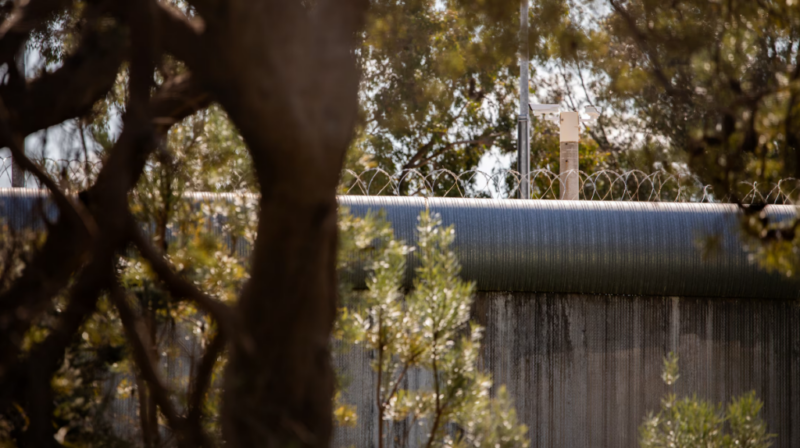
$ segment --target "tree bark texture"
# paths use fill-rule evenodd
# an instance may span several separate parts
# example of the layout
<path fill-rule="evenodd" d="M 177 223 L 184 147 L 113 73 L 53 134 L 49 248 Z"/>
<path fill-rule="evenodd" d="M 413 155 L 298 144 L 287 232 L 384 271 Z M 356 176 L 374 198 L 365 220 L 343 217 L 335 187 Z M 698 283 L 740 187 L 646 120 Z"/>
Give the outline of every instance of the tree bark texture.
<path fill-rule="evenodd" d="M 250 340 L 230 347 L 223 407 L 223 431 L 226 442 L 234 446 L 328 446 L 332 431 L 332 397 L 334 390 L 334 374 L 331 364 L 329 345 L 336 309 L 336 213 L 335 190 L 344 157 L 356 119 L 358 78 L 353 50 L 357 31 L 361 25 L 364 4 L 318 2 L 309 10 L 294 2 L 226 2 L 224 19 L 208 20 L 202 38 L 209 46 L 220 45 L 220 60 L 198 69 L 241 132 L 250 150 L 262 194 L 257 238 L 253 255 L 251 277 L 236 308 L 242 331 Z"/>

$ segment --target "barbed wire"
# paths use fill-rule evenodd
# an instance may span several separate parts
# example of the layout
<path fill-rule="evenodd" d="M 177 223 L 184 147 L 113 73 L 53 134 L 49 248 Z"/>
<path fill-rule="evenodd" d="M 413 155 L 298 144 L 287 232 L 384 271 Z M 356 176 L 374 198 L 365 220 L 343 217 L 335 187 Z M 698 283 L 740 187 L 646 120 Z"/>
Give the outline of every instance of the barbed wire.
<path fill-rule="evenodd" d="M 61 183 L 63 188 L 68 189 L 82 190 L 88 188 L 94 181 L 102 166 L 102 161 L 98 160 L 91 160 L 87 161 L 72 159 L 32 158 L 32 161 L 38 165 L 43 171 Z M 11 156 L 0 157 L 0 185 L 11 186 L 13 174 L 13 161 Z M 30 187 L 31 182 L 36 183 L 29 174 L 25 185 Z"/>
<path fill-rule="evenodd" d="M 360 172 L 344 170 L 339 189 L 339 194 L 363 195 L 482 198 L 517 198 L 520 184 L 525 181 L 530 184 L 531 199 L 559 199 L 562 175 L 546 169 L 534 169 L 525 180 L 518 171 L 507 169 L 496 169 L 490 172 L 477 169 L 458 172 L 443 169 L 426 172 L 414 169 L 394 173 L 378 168 L 371 168 Z M 676 174 L 663 171 L 646 172 L 638 170 L 621 171 L 599 170 L 591 172 L 579 171 L 579 197 L 583 200 L 606 201 L 689 202 L 730 202 L 730 197 L 718 197 L 711 186 L 704 184 L 697 176 Z M 46 172 L 69 189 L 86 189 L 93 183 L 102 166 L 102 160 L 88 160 L 41 158 L 34 161 Z M 739 182 L 735 193 L 742 203 L 794 204 L 794 199 L 800 192 L 800 180 L 788 178 L 771 184 L 754 182 Z M 0 186 L 12 186 L 12 157 L 0 157 Z M 28 187 L 35 181 L 28 175 Z"/>
<path fill-rule="evenodd" d="M 490 172 L 474 169 L 458 173 L 444 169 L 427 172 L 409 170 L 398 173 L 391 173 L 379 168 L 373 168 L 358 172 L 345 169 L 340 190 L 343 194 L 407 196 L 480 198 L 480 197 L 505 198 L 517 197 L 520 183 L 528 181 L 532 199 L 559 199 L 561 180 L 575 174 L 571 172 L 562 176 L 548 169 L 534 169 L 525 180 L 517 170 L 499 169 Z M 722 197 L 715 195 L 711 186 L 705 184 L 696 176 L 675 174 L 664 171 L 647 172 L 636 170 L 619 172 L 611 170 L 600 170 L 591 172 L 578 171 L 580 199 L 602 201 L 694 202 L 730 202 L 730 197 Z M 791 204 L 800 187 L 797 179 L 789 178 L 773 184 L 764 185 L 757 182 L 740 182 L 736 189 L 736 194 L 743 203 Z"/>

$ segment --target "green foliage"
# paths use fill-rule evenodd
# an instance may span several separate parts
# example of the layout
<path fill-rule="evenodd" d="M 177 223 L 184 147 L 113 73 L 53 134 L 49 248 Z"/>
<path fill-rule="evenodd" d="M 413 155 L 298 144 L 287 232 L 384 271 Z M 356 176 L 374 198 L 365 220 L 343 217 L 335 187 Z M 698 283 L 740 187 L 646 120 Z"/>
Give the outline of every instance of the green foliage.
<path fill-rule="evenodd" d="M 514 103 L 506 100 L 516 91 L 514 47 L 498 46 L 499 42 L 510 43 L 507 37 L 494 36 L 498 28 L 482 27 L 478 17 L 467 13 L 454 2 L 437 2 L 430 0 L 396 2 L 377 0 L 372 3 L 360 55 L 360 62 L 365 74 L 362 87 L 362 107 L 365 117 L 363 130 L 365 138 L 358 142 L 364 150 L 373 155 L 379 166 L 388 170 L 430 167 L 458 170 L 475 165 L 481 154 L 494 144 L 510 148 L 514 122 Z"/>
<path fill-rule="evenodd" d="M 646 136 L 641 147 L 650 162 L 686 162 L 692 171 L 714 186 L 717 195 L 741 194 L 739 180 L 757 180 L 768 183 L 798 174 L 797 154 L 800 128 L 800 72 L 797 68 L 797 43 L 800 38 L 800 10 L 790 2 L 765 2 L 745 1 L 711 2 L 703 0 L 668 2 L 653 0 L 609 1 L 594 25 L 583 30 L 588 38 L 579 52 L 580 61 L 590 67 L 597 81 L 598 102 L 613 111 L 615 123 L 605 122 L 631 134 Z M 619 128 L 624 120 L 631 125 L 629 129 Z M 587 6 L 596 2 L 580 1 Z"/>
<path fill-rule="evenodd" d="M 640 447 L 645 448 L 730 448 L 736 447 L 768 448 L 774 436 L 767 433 L 766 425 L 759 415 L 764 404 L 756 397 L 754 390 L 733 400 L 723 413 L 722 407 L 693 396 L 680 398 L 670 392 L 662 401 L 662 407 L 658 414 L 649 414 L 640 428 Z M 671 352 L 665 360 L 662 378 L 668 386 L 672 386 L 678 379 L 678 356 Z"/>
<path fill-rule="evenodd" d="M 85 322 L 81 329 L 72 340 L 51 379 L 53 395 L 53 412 L 52 421 L 58 440 L 67 447 L 120 446 L 129 446 L 112 431 L 113 421 L 106 415 L 114 392 L 107 382 L 119 364 L 124 362 L 124 344 L 120 324 L 107 300 L 103 297 L 98 304 L 98 312 Z M 0 288 L 4 290 L 18 277 L 33 253 L 43 241 L 43 233 L 27 229 L 17 229 L 4 223 L 0 229 Z M 21 345 L 23 357 L 28 356 L 37 345 L 46 339 L 58 323 L 58 319 L 66 307 L 65 297 L 57 297 L 54 303 L 25 335 Z M 16 447 L 16 438 L 29 426 L 29 419 L 21 403 L 14 402 L 10 408 L 0 410 L 0 446 Z"/>
<path fill-rule="evenodd" d="M 743 217 L 741 224 L 741 234 L 745 242 L 745 249 L 750 253 L 752 258 L 761 268 L 778 273 L 787 277 L 796 278 L 800 268 L 800 241 L 795 232 L 796 220 L 790 220 L 782 222 L 771 222 L 763 211 L 757 214 L 751 214 Z"/>
<path fill-rule="evenodd" d="M 236 249 L 254 242 L 257 206 L 249 157 L 238 133 L 218 106 L 212 106 L 171 127 L 164 149 L 150 159 L 139 183 L 129 197 L 131 210 L 180 275 L 196 284 L 205 292 L 226 302 L 233 302 L 247 277 L 247 253 Z M 135 445 L 157 446 L 170 440 L 163 438 L 163 417 L 148 410 L 156 408 L 148 387 L 135 366 L 115 307 L 104 297 L 99 300 L 98 309 L 83 325 L 70 345 L 52 381 L 55 408 L 53 418 L 57 438 L 64 446 L 77 447 Z M 131 303 L 153 343 L 151 354 L 159 367 L 167 367 L 169 386 L 180 404 L 186 404 L 191 377 L 205 348 L 216 333 L 216 324 L 190 302 L 178 301 L 166 292 L 147 263 L 133 249 L 122 256 L 117 268 L 119 279 L 133 299 Z M 0 240 L 0 283 L 4 289 L 17 277 L 37 245 L 43 241 L 43 232 L 13 232 L 5 225 Z M 219 437 L 219 414 L 220 390 L 217 385 L 224 363 L 224 357 L 216 365 L 212 378 L 212 384 L 202 404 L 206 430 L 214 439 Z M 66 299 L 60 298 L 26 335 L 22 349 L 29 351 L 48 336 L 64 312 Z M 12 407 L 0 414 L 0 445 L 13 442 L 28 425 L 22 407 Z M 99 132 L 110 127 L 109 121 L 117 104 L 113 95 L 97 107 L 99 114 L 81 130 L 87 140 L 104 147 L 96 138 Z M 229 193 L 225 200 L 190 202 L 184 196 L 192 190 Z M 64 184 L 74 188 L 81 184 L 65 177 Z M 111 134 L 102 133 L 109 146 L 114 144 Z M 126 441 L 119 439 L 119 435 L 136 436 Z M 120 408 L 130 409 L 133 413 L 119 412 Z"/>
<path fill-rule="evenodd" d="M 662 372 L 662 379 L 667 386 L 671 386 L 675 384 L 679 378 L 679 374 L 678 357 L 674 352 L 670 352 L 664 360 L 664 366 Z"/>
<path fill-rule="evenodd" d="M 107 414 L 111 401 L 115 398 L 116 388 L 108 385 L 108 379 L 125 361 L 125 345 L 120 322 L 113 312 L 112 307 L 108 300 L 102 299 L 98 305 L 98 313 L 88 320 L 69 348 L 60 367 L 51 381 L 55 397 L 54 404 L 53 424 L 57 428 L 56 439 L 67 447 L 120 446 L 129 446 L 128 442 L 120 438 L 113 430 L 113 422 Z"/>
<path fill-rule="evenodd" d="M 469 321 L 474 285 L 459 279 L 460 265 L 450 247 L 455 237 L 453 227 L 443 228 L 439 216 L 424 212 L 419 217 L 417 247 L 412 249 L 392 238 L 391 228 L 379 215 L 371 214 L 363 218 L 354 218 L 345 212 L 341 218 L 342 249 L 370 255 L 359 259 L 368 259 L 367 291 L 347 293 L 347 305 L 341 311 L 336 334 L 346 344 L 357 344 L 372 353 L 373 378 L 379 386 L 376 401 L 380 446 L 391 443 L 388 433 L 405 434 L 394 441 L 395 446 L 507 447 L 527 447 L 526 427 L 519 424 L 509 398 L 501 386 L 495 398 L 490 398 L 491 378 L 477 368 L 482 328 Z M 406 257 L 413 249 L 419 262 L 411 291 L 404 293 L 402 284 Z M 430 376 L 432 387 L 423 389 L 406 389 L 403 382 L 411 375 Z M 410 440 L 409 431 L 416 425 L 428 433 L 423 440 Z M 340 260 L 340 268 L 346 268 L 351 260 Z"/>
<path fill-rule="evenodd" d="M 670 2 L 652 0 L 608 1 L 597 12 L 598 19 L 582 30 L 588 38 L 582 44 L 572 65 L 583 64 L 594 77 L 598 103 L 609 110 L 601 124 L 624 134 L 643 136 L 628 157 L 629 166 L 660 166 L 673 171 L 685 170 L 711 186 L 714 196 L 749 203 L 796 202 L 800 175 L 800 63 L 798 59 L 800 36 L 800 9 L 794 1 L 765 2 L 744 0 L 720 2 L 697 0 Z M 749 250 L 757 262 L 767 268 L 793 278 L 800 270 L 796 222 L 777 224 L 759 210 L 744 216 L 742 222 Z M 789 192 L 789 197 L 778 196 L 772 189 L 782 178 L 781 191 Z M 748 196 L 753 188 L 751 181 L 756 181 L 757 194 Z M 579 4 L 589 5 L 601 2 L 580 0 Z"/>
<path fill-rule="evenodd" d="M 361 91 L 362 120 L 346 166 L 356 172 L 369 168 L 379 168 L 391 173 L 413 169 L 425 174 L 444 169 L 459 173 L 476 168 L 482 156 L 493 149 L 501 153 L 516 153 L 516 119 L 518 111 L 519 70 L 517 53 L 518 43 L 519 4 L 511 1 L 488 2 L 416 0 L 400 2 L 373 0 L 359 54 L 359 62 L 364 72 Z M 568 8 L 563 0 L 537 0 L 532 3 L 528 41 L 533 64 L 543 64 L 551 57 L 568 51 L 580 35 L 570 21 Z M 554 166 L 551 161 L 558 158 L 557 126 L 549 123 L 540 125 L 549 137 L 537 141 L 532 151 L 532 166 L 537 167 Z M 419 188 L 417 179 L 411 178 L 399 185 L 402 192 L 409 193 Z M 595 163 L 596 146 L 589 145 L 584 148 L 590 169 Z M 448 190 L 452 182 L 444 177 L 432 187 L 440 194 Z M 343 184 L 351 185 L 354 179 L 346 173 L 343 177 Z M 379 176 L 374 190 L 380 190 L 386 180 Z M 532 92 L 539 90 L 534 84 Z"/>
<path fill-rule="evenodd" d="M 172 169 L 179 174 L 188 191 L 216 192 L 256 192 L 257 188 L 248 152 L 241 136 L 220 107 L 215 104 L 172 127 L 169 133 L 169 146 L 172 158 L 182 164 Z"/>
<path fill-rule="evenodd" d="M 530 11 L 529 52 L 541 76 L 551 75 L 543 68 L 548 60 L 593 76 L 586 83 L 595 94 L 594 102 L 611 110 L 581 145 L 581 170 L 590 171 L 612 164 L 625 168 L 670 167 L 685 162 L 721 193 L 736 190 L 740 177 L 768 182 L 800 171 L 798 149 L 800 118 L 800 70 L 796 61 L 800 11 L 789 2 L 625 1 L 627 15 L 606 7 L 593 27 L 585 27 L 578 8 L 591 1 L 536 0 Z M 361 93 L 362 120 L 346 163 L 357 171 L 368 168 L 466 171 L 493 147 L 504 154 L 515 150 L 518 1 L 396 1 L 374 0 L 357 55 L 364 72 Z M 381 390 L 376 401 L 381 429 L 417 426 L 430 431 L 427 441 L 436 446 L 526 446 L 525 435 L 503 386 L 491 397 L 492 380 L 476 368 L 482 329 L 468 321 L 474 287 L 458 278 L 459 264 L 450 249 L 454 229 L 442 228 L 435 216 L 420 217 L 419 246 L 413 249 L 420 262 L 410 293 L 401 284 L 410 248 L 393 239 L 390 225 L 377 214 L 358 219 L 343 213 L 339 269 L 351 269 L 355 260 L 369 262 L 368 291 L 354 292 L 349 285 L 340 284 L 344 304 L 334 337 L 375 352 L 374 373 Z M 130 200 L 138 221 L 149 224 L 153 238 L 182 276 L 224 301 L 232 302 L 247 277 L 247 261 L 234 248 L 255 238 L 254 199 L 246 194 L 257 188 L 243 141 L 219 107 L 211 106 L 171 128 L 164 150 L 152 159 Z M 69 349 L 53 381 L 56 410 L 53 419 L 66 446 L 107 446 L 117 443 L 102 416 L 110 399 L 148 400 L 147 390 L 133 367 L 114 308 L 102 298 L 99 312 L 86 322 Z M 770 437 L 758 415 L 762 405 L 752 392 L 735 400 L 724 409 L 695 398 L 665 397 L 661 412 L 650 416 L 642 427 L 642 446 L 694 446 L 768 446 Z M 155 342 L 154 356 L 160 363 L 186 356 L 193 364 L 216 330 L 213 322 L 189 304 L 172 301 L 137 253 L 129 253 L 117 268 Z M 114 145 L 114 124 L 124 109 L 126 70 L 122 70 L 113 91 L 87 116 L 75 122 L 87 160 L 102 156 Z M 27 47 L 42 54 L 41 72 L 59 65 L 74 48 L 86 2 L 78 1 L 35 32 Z M 558 131 L 553 123 L 534 120 L 532 165 L 558 171 Z M 793 239 L 773 239 L 752 249 L 763 263 L 790 275 L 798 272 L 797 245 Z M 15 247 L 3 229 L 2 287 L 17 275 L 40 236 L 21 236 Z M 64 309 L 60 299 L 25 337 L 25 351 L 47 336 Z M 0 445 L 27 424 L 19 407 L 5 411 L 0 420 Z M 189 190 L 234 193 L 229 201 L 192 207 L 180 197 Z M 219 388 L 212 387 L 204 404 L 208 432 L 217 434 Z M 357 423 L 356 410 L 337 395 L 334 416 L 343 426 Z M 431 390 L 406 390 L 402 380 L 412 374 L 433 377 Z M 623 148 L 609 144 L 605 129 L 644 138 Z M 159 62 L 155 78 L 160 81 L 185 69 L 167 58 Z M 758 239 L 775 233 L 772 225 L 755 219 L 748 229 Z M 666 360 L 664 381 L 671 385 L 678 381 L 677 356 Z M 211 217 L 224 219 L 222 235 L 210 233 Z M 169 386 L 186 391 L 188 377 L 178 375 Z M 570 92 L 552 91 L 550 100 L 569 101 Z M 534 82 L 531 93 L 545 95 L 545 85 Z M 415 184 L 401 185 L 401 193 L 414 192 Z M 440 192 L 450 184 L 433 186 Z M 359 260 L 341 258 L 354 253 Z"/>
<path fill-rule="evenodd" d="M 766 424 L 758 416 L 764 404 L 756 397 L 754 390 L 734 400 L 728 407 L 726 413 L 730 429 L 732 445 L 736 447 L 757 448 L 767 448 L 771 446 L 770 439 L 774 438 L 774 435 L 768 434 Z"/>
<path fill-rule="evenodd" d="M 130 195 L 131 209 L 140 223 L 147 223 L 153 239 L 179 274 L 207 293 L 225 302 L 232 303 L 248 278 L 246 253 L 236 249 L 244 244 L 252 245 L 255 238 L 257 199 L 248 191 L 255 187 L 246 149 L 238 133 L 218 106 L 211 106 L 173 127 L 167 139 L 167 152 L 151 159 L 134 193 Z M 165 291 L 147 263 L 138 257 L 138 253 L 129 253 L 120 266 L 122 284 L 133 296 L 156 347 L 154 355 L 156 359 L 168 363 L 188 362 L 187 375 L 171 375 L 170 382 L 179 399 L 185 403 L 192 374 L 196 369 L 200 356 L 217 332 L 215 323 L 190 302 L 177 301 Z M 212 384 L 203 402 L 206 430 L 215 439 L 220 438 L 219 415 L 221 392 L 216 384 L 224 366 L 224 357 L 215 365 Z M 132 362 L 128 362 L 121 378 L 130 383 L 132 393 L 138 401 L 139 412 L 152 399 Z M 194 191 L 231 193 L 222 200 L 193 202 L 184 196 Z M 150 424 L 142 423 L 141 435 L 157 440 L 157 417 L 150 416 Z"/>

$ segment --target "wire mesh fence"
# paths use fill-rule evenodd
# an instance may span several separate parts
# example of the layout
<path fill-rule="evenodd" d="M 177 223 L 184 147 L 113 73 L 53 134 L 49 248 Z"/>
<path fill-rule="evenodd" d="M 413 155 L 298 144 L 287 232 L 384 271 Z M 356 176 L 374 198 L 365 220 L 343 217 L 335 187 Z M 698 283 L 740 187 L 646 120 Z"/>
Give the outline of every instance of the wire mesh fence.
<path fill-rule="evenodd" d="M 339 188 L 339 194 L 364 195 L 483 198 L 517 198 L 521 182 L 529 182 L 532 199 L 559 199 L 562 175 L 546 169 L 535 169 L 524 179 L 517 170 L 497 169 L 490 172 L 477 169 L 455 172 L 444 169 L 427 171 L 409 170 L 393 173 L 376 167 L 359 172 L 344 169 Z M 581 200 L 606 201 L 694 202 L 730 202 L 731 196 L 717 195 L 712 188 L 693 175 L 683 175 L 662 171 L 646 172 L 638 170 L 623 171 L 600 170 L 591 172 L 579 171 L 579 195 Z M 60 182 L 65 189 L 78 190 L 85 189 L 93 183 L 102 166 L 102 161 L 42 158 L 35 161 L 45 172 Z M 771 183 L 739 182 L 735 189 L 735 196 L 744 203 L 792 204 L 800 191 L 800 180 L 790 178 Z M 0 187 L 10 187 L 12 180 L 12 157 L 0 157 Z M 26 187 L 38 187 L 37 182 L 28 174 Z"/>

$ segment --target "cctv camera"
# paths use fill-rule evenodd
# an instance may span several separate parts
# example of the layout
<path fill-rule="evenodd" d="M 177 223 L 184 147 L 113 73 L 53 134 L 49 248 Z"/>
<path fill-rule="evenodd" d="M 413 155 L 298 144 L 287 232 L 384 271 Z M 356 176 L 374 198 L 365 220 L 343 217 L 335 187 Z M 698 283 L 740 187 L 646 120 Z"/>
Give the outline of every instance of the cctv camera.
<path fill-rule="evenodd" d="M 599 109 L 594 106 L 586 106 L 583 112 L 593 119 L 597 119 L 599 117 L 600 113 Z"/>
<path fill-rule="evenodd" d="M 529 108 L 534 115 L 559 114 L 559 105 L 555 104 L 549 104 L 539 105 L 529 104 Z"/>

